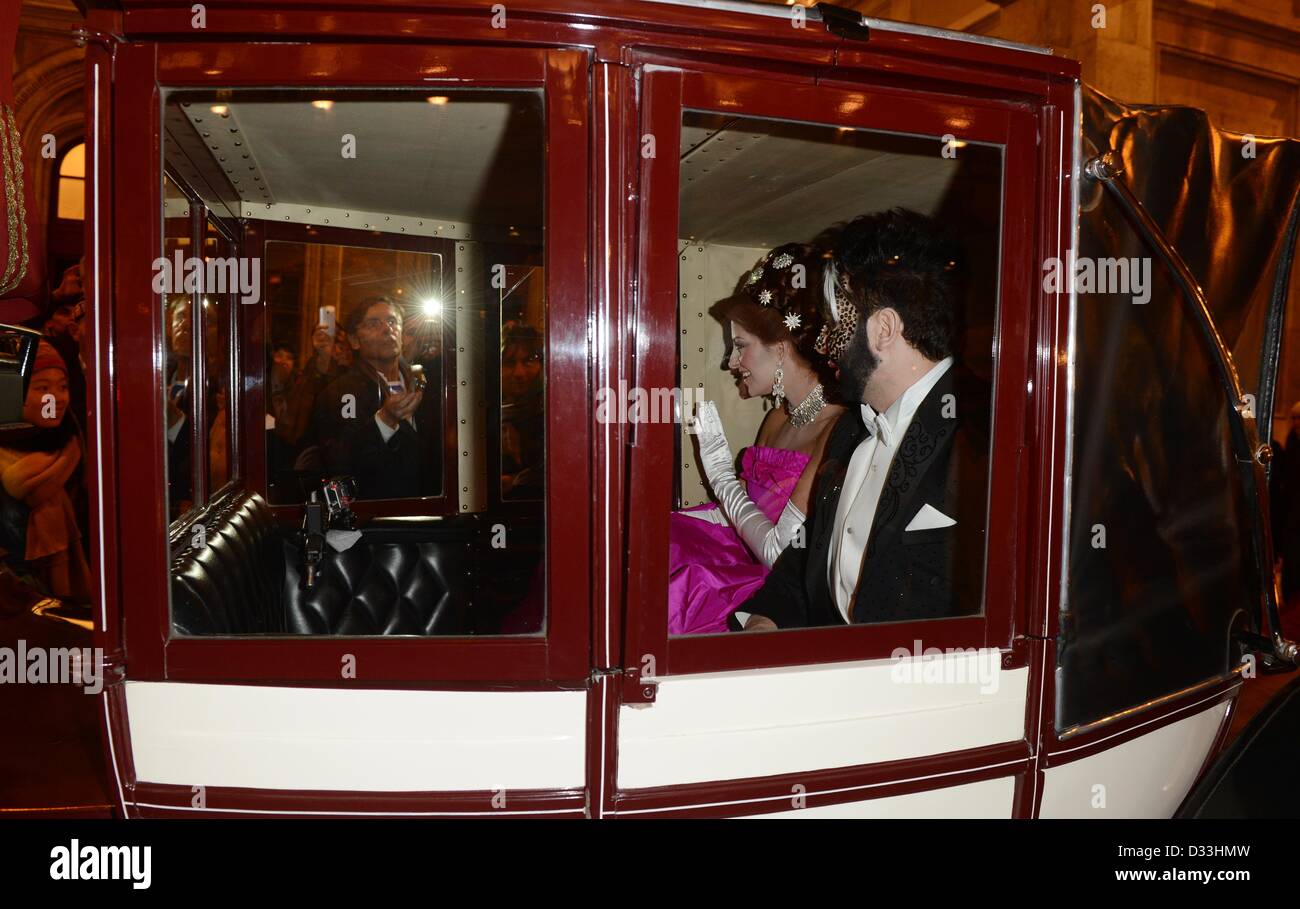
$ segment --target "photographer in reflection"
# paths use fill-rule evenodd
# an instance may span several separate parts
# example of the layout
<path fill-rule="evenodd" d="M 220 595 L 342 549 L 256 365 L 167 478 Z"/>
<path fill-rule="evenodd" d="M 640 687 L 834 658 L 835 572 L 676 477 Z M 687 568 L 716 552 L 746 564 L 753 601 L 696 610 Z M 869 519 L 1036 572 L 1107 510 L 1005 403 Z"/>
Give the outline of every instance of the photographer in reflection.
<path fill-rule="evenodd" d="M 378 296 L 363 301 L 351 315 L 346 334 L 355 357 L 351 367 L 321 391 L 314 409 L 310 434 L 319 449 L 327 474 L 354 476 L 359 499 L 405 498 L 435 494 L 440 490 L 442 465 L 441 405 L 439 389 L 424 390 L 423 381 L 401 357 L 404 318 L 398 306 L 388 297 Z"/>

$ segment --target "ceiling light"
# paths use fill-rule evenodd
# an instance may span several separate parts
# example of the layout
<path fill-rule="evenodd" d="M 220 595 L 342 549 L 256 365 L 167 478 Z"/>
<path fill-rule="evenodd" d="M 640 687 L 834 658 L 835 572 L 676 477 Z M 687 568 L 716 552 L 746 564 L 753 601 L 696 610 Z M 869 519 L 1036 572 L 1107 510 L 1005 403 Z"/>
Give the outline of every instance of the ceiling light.
<path fill-rule="evenodd" d="M 421 306 L 421 310 L 425 317 L 429 319 L 438 318 L 441 311 L 441 301 L 435 297 L 430 297 L 422 301 Z"/>
<path fill-rule="evenodd" d="M 432 96 L 427 99 L 429 103 L 438 106 L 440 106 L 448 104 L 450 99 L 446 96 Z"/>
<path fill-rule="evenodd" d="M 311 101 L 312 106 L 321 110 L 330 110 L 334 103 L 332 100 L 323 99 L 319 100 Z"/>

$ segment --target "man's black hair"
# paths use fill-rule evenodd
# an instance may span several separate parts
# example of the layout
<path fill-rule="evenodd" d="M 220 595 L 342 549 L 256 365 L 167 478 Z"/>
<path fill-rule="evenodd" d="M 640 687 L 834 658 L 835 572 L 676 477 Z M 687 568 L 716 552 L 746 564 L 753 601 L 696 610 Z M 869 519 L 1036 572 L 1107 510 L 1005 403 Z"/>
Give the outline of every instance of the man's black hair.
<path fill-rule="evenodd" d="M 953 353 L 959 323 L 953 277 L 960 265 L 960 249 L 935 220 L 903 207 L 858 217 L 842 226 L 835 238 L 835 258 L 840 268 L 848 271 L 853 297 L 864 321 L 871 313 L 887 307 L 897 310 L 903 322 L 903 338 L 929 360 L 939 361 Z"/>

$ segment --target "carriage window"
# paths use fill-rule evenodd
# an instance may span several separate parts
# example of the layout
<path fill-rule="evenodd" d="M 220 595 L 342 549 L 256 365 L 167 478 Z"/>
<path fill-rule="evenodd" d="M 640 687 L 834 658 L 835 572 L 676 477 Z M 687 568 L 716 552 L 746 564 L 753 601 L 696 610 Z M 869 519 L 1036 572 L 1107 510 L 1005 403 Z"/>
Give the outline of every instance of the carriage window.
<path fill-rule="evenodd" d="M 923 137 L 687 111 L 681 133 L 679 256 L 679 381 L 683 410 L 702 412 L 678 437 L 677 496 L 670 525 L 669 634 L 684 635 L 942 618 L 982 613 L 994 323 L 997 299 L 1002 173 L 1002 148 Z"/>
<path fill-rule="evenodd" d="M 234 214 L 244 230 L 236 245 L 215 229 L 204 235 L 204 255 L 225 266 L 207 272 L 225 283 L 202 288 L 203 376 L 196 392 L 176 380 L 178 406 L 204 409 L 207 483 L 233 490 L 231 508 L 219 501 L 195 517 L 196 528 L 173 537 L 172 618 L 177 635 L 532 635 L 545 629 L 546 287 L 544 277 L 545 132 L 541 91 L 455 90 L 428 92 L 329 89 L 225 89 L 168 92 L 165 103 L 164 163 L 205 209 Z M 227 576 L 246 554 L 220 551 L 234 537 L 256 549 L 256 601 L 224 601 L 242 587 Z M 224 521 L 245 520 L 260 511 L 275 541 L 224 532 Z M 241 385 L 232 385 L 231 350 L 250 368 Z M 240 477 L 240 441 L 255 462 Z"/>

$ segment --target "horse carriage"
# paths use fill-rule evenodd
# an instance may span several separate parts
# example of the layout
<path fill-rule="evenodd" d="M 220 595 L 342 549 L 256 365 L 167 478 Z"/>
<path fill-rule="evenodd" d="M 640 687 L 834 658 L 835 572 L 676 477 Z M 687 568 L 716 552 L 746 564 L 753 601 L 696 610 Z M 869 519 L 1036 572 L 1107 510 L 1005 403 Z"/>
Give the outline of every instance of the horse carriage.
<path fill-rule="evenodd" d="M 290 0 L 260 5 L 104 0 L 87 14 L 87 472 L 94 599 L 84 617 L 105 660 L 97 708 L 115 811 L 127 817 L 235 816 L 858 817 L 1146 817 L 1204 810 L 1243 675 L 1294 667 L 1297 649 L 1280 632 L 1267 507 L 1268 434 L 1300 191 L 1300 145 L 1288 139 L 1241 140 L 1190 109 L 1127 107 L 1081 85 L 1078 65 L 1041 48 L 862 17 L 843 9 L 711 0 L 518 0 L 500 5 Z M 863 214 L 900 207 L 930 215 L 958 237 L 966 262 L 958 356 L 989 388 L 987 501 L 976 608 L 967 614 L 756 633 L 670 635 L 666 612 L 670 514 L 708 500 L 687 412 L 691 400 L 714 400 L 731 440 L 753 439 L 765 404 L 735 395 L 724 330 L 707 312 L 767 250 Z M 403 343 L 402 393 L 421 386 L 419 481 L 397 482 L 409 464 L 329 483 L 330 448 L 304 445 L 290 375 L 325 383 L 385 329 Z M 596 406 L 635 389 L 675 389 L 661 413 Z M 30 370 L 15 339 L 10 376 Z"/>

